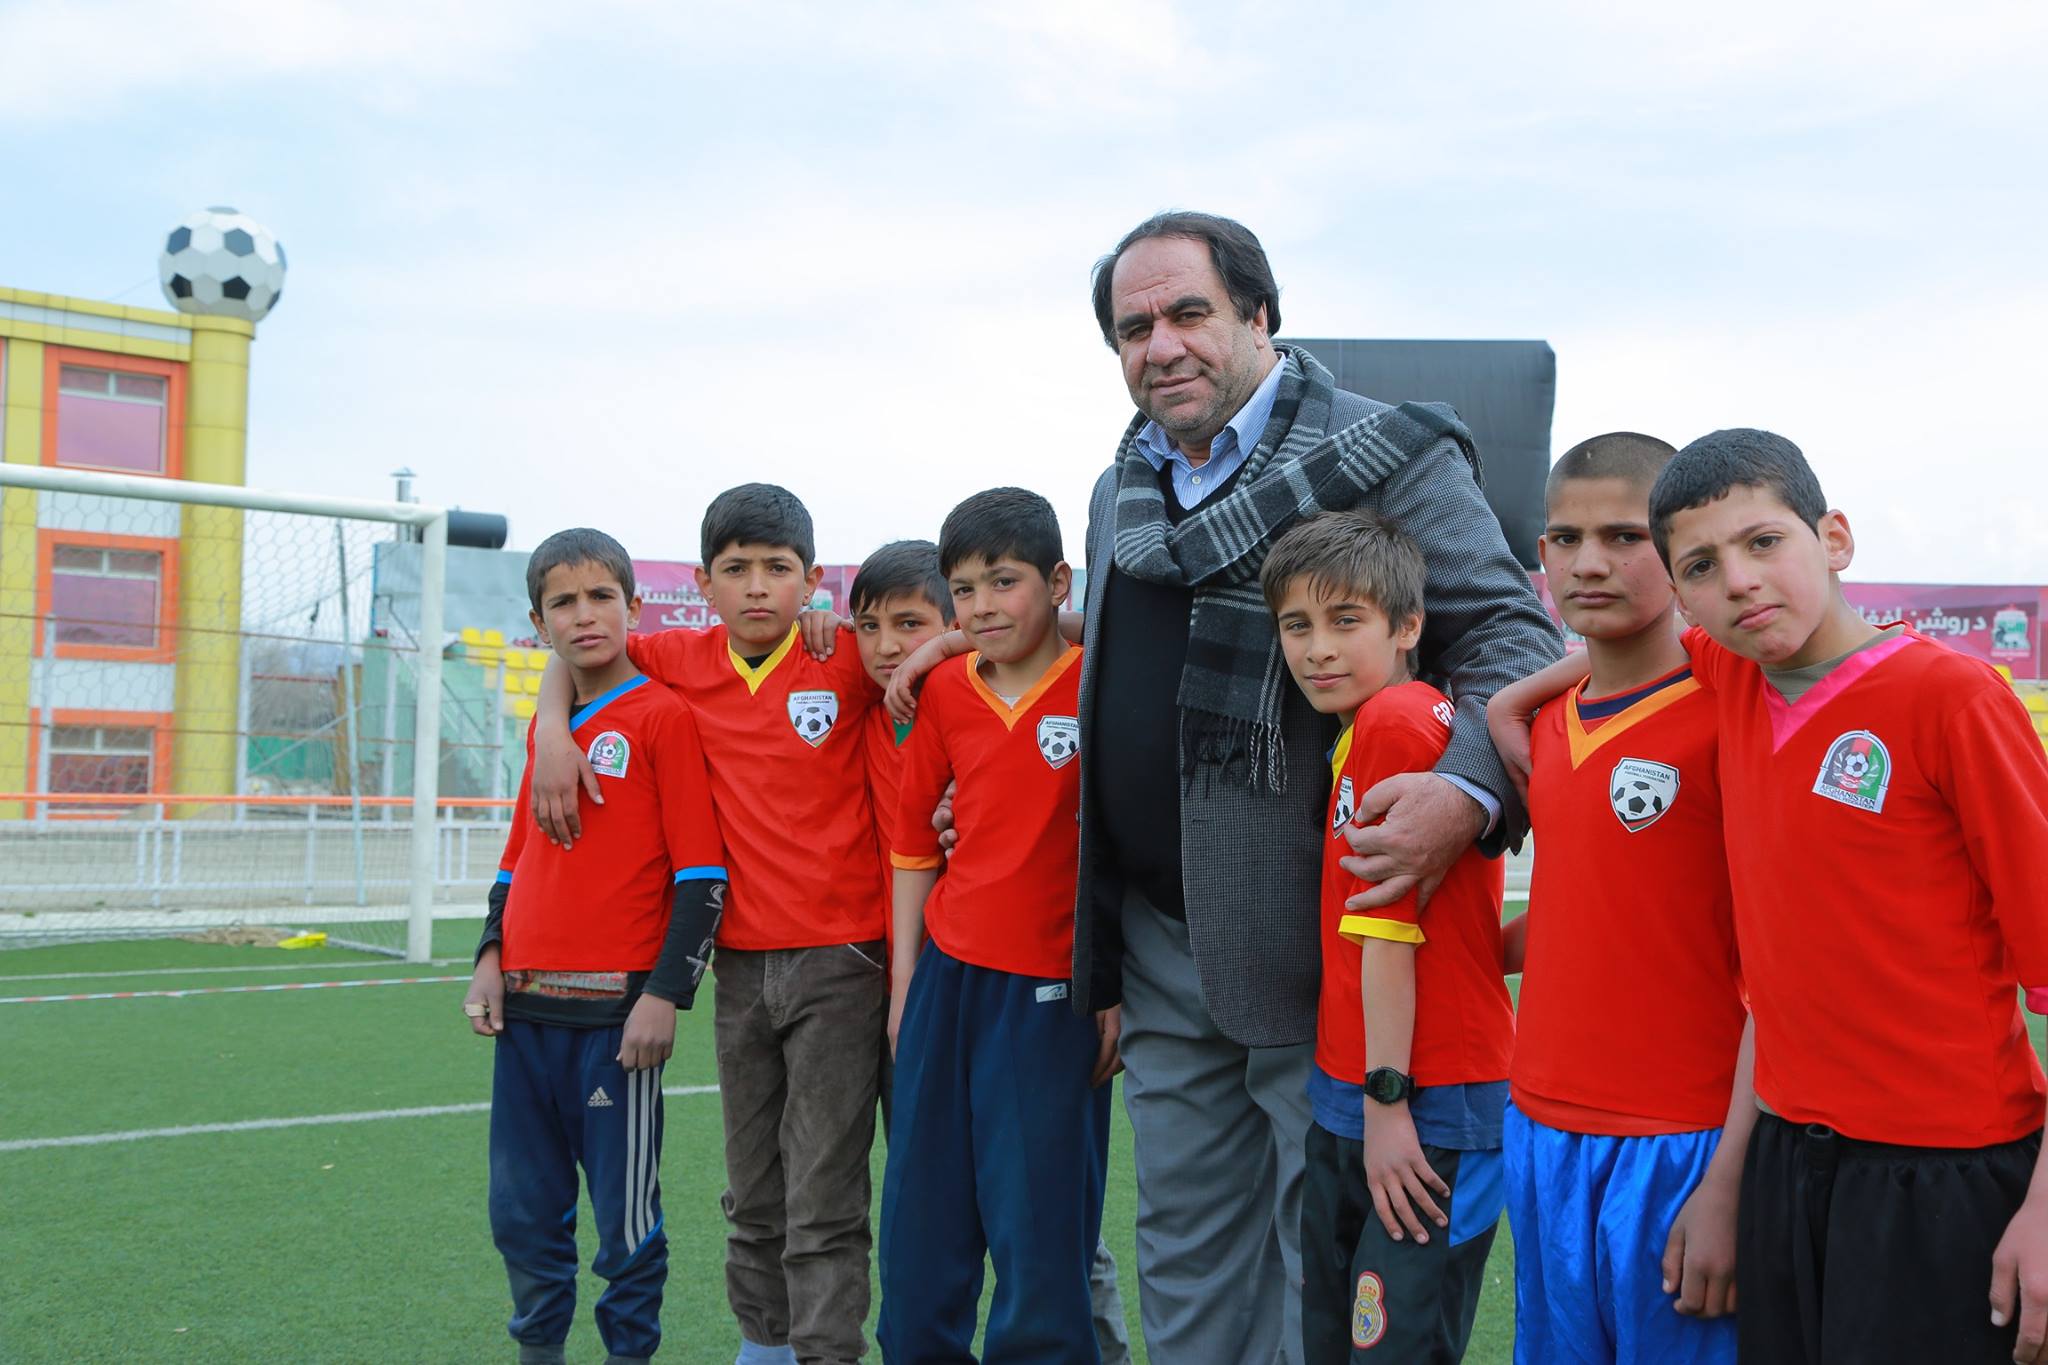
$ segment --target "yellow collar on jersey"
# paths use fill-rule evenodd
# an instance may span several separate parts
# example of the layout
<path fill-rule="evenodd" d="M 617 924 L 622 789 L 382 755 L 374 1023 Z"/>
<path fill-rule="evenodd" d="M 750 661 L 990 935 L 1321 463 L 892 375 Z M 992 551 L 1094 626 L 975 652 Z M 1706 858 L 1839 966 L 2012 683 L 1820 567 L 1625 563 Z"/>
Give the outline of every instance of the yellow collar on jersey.
<path fill-rule="evenodd" d="M 745 658 L 732 649 L 729 633 L 728 638 L 728 650 L 729 658 L 735 670 L 748 687 L 750 695 L 756 694 L 759 688 L 766 679 L 795 647 L 799 634 L 798 626 L 793 624 L 783 642 L 756 668 L 750 666 Z"/>

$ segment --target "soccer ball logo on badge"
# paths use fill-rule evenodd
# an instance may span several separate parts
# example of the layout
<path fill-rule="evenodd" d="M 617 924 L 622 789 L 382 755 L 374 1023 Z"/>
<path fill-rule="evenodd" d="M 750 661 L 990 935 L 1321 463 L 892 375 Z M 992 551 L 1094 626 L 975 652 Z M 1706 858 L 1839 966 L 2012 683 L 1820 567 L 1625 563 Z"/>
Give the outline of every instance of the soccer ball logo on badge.
<path fill-rule="evenodd" d="M 1046 716 L 1039 721 L 1037 728 L 1037 743 L 1042 756 L 1051 768 L 1058 769 L 1070 762 L 1078 755 L 1080 744 L 1078 719 L 1074 717 Z"/>
<path fill-rule="evenodd" d="M 1624 758 L 1614 768 L 1610 777 L 1610 802 L 1615 815 L 1630 833 L 1640 832 L 1661 818 L 1675 802 L 1680 787 L 1680 773 L 1674 766 L 1647 760 Z"/>
<path fill-rule="evenodd" d="M 1873 732 L 1857 730 L 1841 734 L 1830 745 L 1812 790 L 1823 797 L 1873 813 L 1881 812 L 1888 791 L 1890 763 L 1887 747 Z"/>
<path fill-rule="evenodd" d="M 1345 775 L 1340 781 L 1337 789 L 1335 806 L 1333 811 L 1331 825 L 1333 833 L 1341 832 L 1344 826 L 1350 822 L 1356 810 L 1354 785 L 1350 775 Z"/>
<path fill-rule="evenodd" d="M 839 700 L 835 692 L 826 690 L 792 692 L 787 699 L 788 714 L 797 735 L 814 748 L 822 744 L 835 725 L 839 710 Z"/>
<path fill-rule="evenodd" d="M 603 776 L 622 778 L 626 776 L 630 759 L 630 745 L 626 738 L 616 730 L 607 730 L 596 737 L 589 745 L 586 756 L 594 772 Z"/>

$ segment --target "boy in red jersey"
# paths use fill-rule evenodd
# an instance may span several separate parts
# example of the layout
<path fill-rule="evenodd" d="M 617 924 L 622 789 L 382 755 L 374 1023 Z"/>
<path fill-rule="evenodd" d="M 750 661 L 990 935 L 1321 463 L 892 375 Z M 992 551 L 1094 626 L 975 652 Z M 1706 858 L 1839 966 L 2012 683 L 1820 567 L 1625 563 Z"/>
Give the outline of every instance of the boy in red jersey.
<path fill-rule="evenodd" d="M 820 662 L 799 645 L 798 617 L 819 581 L 810 515 L 792 493 L 772 485 L 750 483 L 718 495 L 703 517 L 698 585 L 722 621 L 706 631 L 668 630 L 628 641 L 634 664 L 681 692 L 700 717 L 705 759 L 733 880 L 715 959 L 715 1031 L 728 1180 L 727 1291 L 742 1336 L 740 1363 L 858 1360 L 869 1299 L 869 1165 L 887 1001 L 883 957 L 884 884 L 868 795 L 861 730 L 880 693 L 851 648 Z M 543 829 L 564 835 L 563 808 L 573 808 L 582 754 L 562 736 L 566 707 L 551 665 L 537 720 L 534 789 Z"/>
<path fill-rule="evenodd" d="M 631 562 L 616 540 L 591 529 L 575 529 L 551 536 L 533 553 L 526 571 L 534 626 L 567 667 L 577 709 L 569 724 L 611 800 L 591 817 L 580 860 L 531 833 L 523 803 L 516 809 L 464 1007 L 475 1033 L 496 1039 L 490 1134 L 490 1212 L 494 1239 L 506 1263 L 515 1310 L 509 1326 L 523 1363 L 559 1362 L 573 1320 L 578 1256 L 574 1231 L 579 1161 L 586 1176 L 600 1243 L 592 1269 L 610 1283 L 595 1309 L 599 1331 L 612 1360 L 645 1360 L 656 1351 L 668 1256 L 658 1191 L 662 1131 L 661 1068 L 673 1048 L 676 1010 L 691 1007 L 717 927 L 726 887 L 724 857 L 695 723 L 685 703 L 635 671 L 623 651 L 640 609 Z"/>
<path fill-rule="evenodd" d="M 1649 490 L 1674 448 L 1649 436 L 1618 432 L 1582 442 L 1561 456 L 1548 478 L 1540 555 L 1564 624 L 1585 638 L 1591 678 L 1537 715 L 1528 796 L 1536 853 L 1528 913 L 1506 927 L 1506 970 L 1523 972 L 1505 1137 L 1508 1208 L 1515 1239 L 1517 1362 L 1569 1361 L 1590 1365 L 1733 1365 L 1735 1212 L 1744 1149 L 1756 1114 L 1741 1044 L 1746 1030 L 1722 830 L 1714 699 L 1694 679 L 1674 621 L 1673 589 L 1649 533 Z"/>
<path fill-rule="evenodd" d="M 996 489 L 963 501 L 945 520 L 938 553 L 962 628 L 977 652 L 943 663 L 929 674 L 908 743 L 894 840 L 896 926 L 890 1026 L 897 1057 L 895 1112 L 882 1207 L 883 1353 L 897 1365 L 970 1359 L 985 1254 L 994 1262 L 997 1285 L 984 1340 L 988 1359 L 1098 1360 L 1090 1297 L 1090 1266 L 1099 1240 L 1115 1029 L 1068 1009 L 1077 847 L 1079 649 L 1060 638 L 1057 611 L 1071 584 L 1055 515 L 1045 499 L 1020 489 Z M 963 838 L 944 874 L 931 812 L 950 781 L 957 784 L 953 815 Z"/>
<path fill-rule="evenodd" d="M 1991 668 L 1898 624 L 1867 624 L 1843 597 L 1838 576 L 1853 560 L 1854 538 L 1795 444 L 1766 431 L 1715 431 L 1682 449 L 1651 490 L 1651 530 L 1694 628 L 1684 636 L 1696 675 L 1716 696 L 1734 914 L 1755 1028 L 1756 1124 L 1744 1168 L 1738 1215 L 1738 1341 L 1743 1362 L 2041 1362 L 2048 1352 L 2048 1183 L 2038 1157 L 2047 1086 L 2019 1014 L 2019 981 L 2048 979 L 2048 762 L 2016 697 Z M 1518 712 L 1571 680 L 1537 674 L 1503 707 Z"/>
<path fill-rule="evenodd" d="M 1346 721 L 1334 751 L 1322 898 L 1324 957 L 1302 1208 L 1303 1358 L 1312 1365 L 1358 1360 L 1457 1361 L 1470 1338 L 1486 1261 L 1502 1210 L 1501 1129 L 1514 1018 L 1501 973 L 1502 868 L 1473 849 L 1455 863 L 1423 914 L 1413 895 L 1371 915 L 1349 912 L 1344 903 L 1365 886 L 1340 867 L 1357 797 L 1385 776 L 1431 768 L 1447 746 L 1452 706 L 1440 691 L 1410 676 L 1409 655 L 1421 633 L 1424 561 L 1417 545 L 1393 523 L 1369 511 L 1327 513 L 1290 530 L 1273 545 L 1259 579 L 1291 672 L 1316 710 Z"/>

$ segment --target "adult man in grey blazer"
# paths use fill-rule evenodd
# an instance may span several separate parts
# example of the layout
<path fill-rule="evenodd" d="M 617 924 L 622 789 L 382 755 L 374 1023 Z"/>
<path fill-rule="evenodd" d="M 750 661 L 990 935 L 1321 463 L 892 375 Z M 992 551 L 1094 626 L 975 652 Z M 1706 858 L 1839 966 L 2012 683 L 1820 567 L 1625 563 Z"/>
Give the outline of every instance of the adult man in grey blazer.
<path fill-rule="evenodd" d="M 1401 775 L 1367 793 L 1360 818 L 1387 817 L 1353 838 L 1376 905 L 1432 885 L 1475 838 L 1492 852 L 1522 832 L 1526 821 L 1486 734 L 1483 705 L 1496 688 L 1556 658 L 1560 643 L 1481 495 L 1469 437 L 1446 409 L 1387 405 L 1339 390 L 1312 356 L 1277 345 L 1278 292 L 1257 237 L 1230 219 L 1175 212 L 1140 223 L 1094 271 L 1094 311 L 1139 410 L 1090 501 L 1082 713 L 1084 769 L 1075 951 L 1075 1007 L 1096 1012 L 1118 1004 L 1138 1178 L 1138 1255 L 1143 1326 L 1152 1359 L 1225 1364 L 1301 1359 L 1299 1207 L 1319 978 L 1318 904 L 1321 840 L 1335 723 L 1311 710 L 1286 674 L 1255 576 L 1273 537 L 1314 511 L 1368 505 L 1400 521 L 1424 547 L 1429 573 L 1419 671 L 1444 685 L 1458 706 L 1452 743 L 1434 773 Z"/>

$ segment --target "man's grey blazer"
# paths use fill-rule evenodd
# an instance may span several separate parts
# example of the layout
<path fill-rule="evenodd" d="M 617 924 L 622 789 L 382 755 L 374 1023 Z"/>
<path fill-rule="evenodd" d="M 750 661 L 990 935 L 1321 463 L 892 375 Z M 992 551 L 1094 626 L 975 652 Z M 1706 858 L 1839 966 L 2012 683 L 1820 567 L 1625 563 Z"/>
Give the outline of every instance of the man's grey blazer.
<path fill-rule="evenodd" d="M 1284 793 L 1254 792 L 1243 778 L 1224 783 L 1201 772 L 1183 780 L 1180 813 L 1184 892 L 1189 935 L 1206 1008 L 1222 1033 L 1245 1046 L 1287 1046 L 1314 1040 L 1320 975 L 1319 890 L 1329 778 L 1328 755 L 1339 728 L 1290 686 L 1283 701 L 1282 727 L 1287 775 Z M 1425 626 L 1417 654 L 1421 674 L 1447 692 L 1457 705 L 1452 740 L 1437 770 L 1460 776 L 1500 799 L 1503 818 L 1481 845 L 1491 854 L 1522 840 L 1527 819 L 1486 733 L 1484 704 L 1496 690 L 1558 658 L 1562 643 L 1483 498 L 1472 466 L 1448 437 L 1383 480 L 1363 504 L 1396 520 L 1420 543 L 1426 558 Z M 1101 1010 L 1121 1001 L 1123 879 L 1110 863 L 1098 803 L 1116 794 L 1096 792 L 1083 774 L 1073 991 L 1077 1010 Z M 1102 653 L 1117 646 L 1103 631 L 1103 605 L 1113 561 L 1117 468 L 1100 475 L 1091 497 L 1086 542 L 1086 643 L 1080 688 L 1083 761 L 1116 738 L 1093 727 Z M 1339 390 L 1334 398 L 1330 430 L 1334 432 L 1387 405 Z M 1156 704 L 1176 707 L 1169 694 Z"/>

